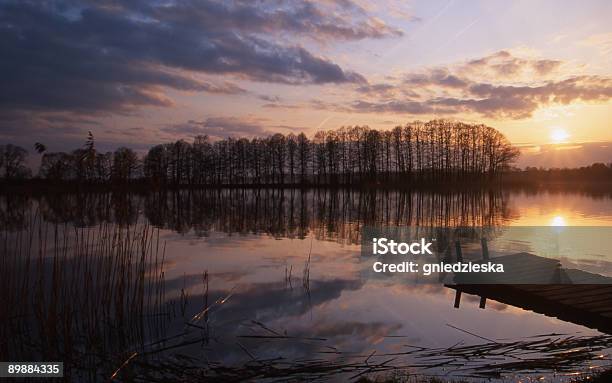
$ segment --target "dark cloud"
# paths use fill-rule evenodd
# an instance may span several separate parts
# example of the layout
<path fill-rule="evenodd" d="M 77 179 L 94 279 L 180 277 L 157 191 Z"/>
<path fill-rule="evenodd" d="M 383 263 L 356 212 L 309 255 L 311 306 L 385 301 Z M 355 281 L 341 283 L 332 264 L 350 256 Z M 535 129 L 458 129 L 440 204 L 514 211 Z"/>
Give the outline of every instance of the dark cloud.
<path fill-rule="evenodd" d="M 299 109 L 303 108 L 302 106 L 295 104 L 283 104 L 276 102 L 270 102 L 272 103 L 267 103 L 262 105 L 262 107 L 266 108 L 275 109 Z"/>
<path fill-rule="evenodd" d="M 403 87 L 399 87 L 395 85 L 387 83 L 380 83 L 376 84 L 369 84 L 363 85 L 357 88 L 356 91 L 365 96 L 370 97 L 377 97 L 386 99 L 390 99 L 403 96 L 412 97 L 417 97 L 418 95 L 413 91 L 407 88 Z"/>
<path fill-rule="evenodd" d="M 34 142 L 40 142 L 45 144 L 49 152 L 60 151 L 71 151 L 84 145 L 89 131 L 93 132 L 96 140 L 96 148 L 101 151 L 114 150 L 121 146 L 125 146 L 126 138 L 130 141 L 129 146 L 133 149 L 140 151 L 147 149 L 155 142 L 147 133 L 148 129 L 144 127 L 132 127 L 128 126 L 114 127 L 109 127 L 94 117 L 64 112 L 47 112 L 33 113 L 26 111 L 0 111 L 0 143 L 12 143 L 23 147 L 30 151 L 30 160 L 37 157 L 33 151 Z M 39 166 L 32 162 L 30 166 Z"/>
<path fill-rule="evenodd" d="M 169 125 L 160 129 L 161 133 L 170 134 L 177 137 L 175 139 L 186 138 L 192 138 L 198 135 L 206 135 L 214 140 L 227 138 L 229 137 L 240 138 L 244 137 L 248 138 L 269 136 L 280 130 L 299 131 L 307 130 L 307 127 L 293 126 L 278 124 L 270 124 L 268 120 L 263 118 L 235 117 L 215 116 L 217 117 L 210 117 L 200 121 L 192 120 L 182 123 Z"/>
<path fill-rule="evenodd" d="M 237 30 L 245 32 L 265 34 L 274 33 L 281 30 L 322 40 L 358 40 L 368 38 L 378 38 L 402 36 L 403 32 L 399 29 L 389 26 L 379 19 L 369 16 L 364 9 L 353 2 L 348 0 L 324 2 L 318 3 L 304 0 L 290 1 L 264 1 L 255 2 L 251 1 L 219 2 L 211 1 L 184 1 L 176 3 L 169 7 L 160 7 L 154 8 L 155 15 L 158 19 L 177 21 L 186 21 L 206 24 L 210 29 Z"/>
<path fill-rule="evenodd" d="M 431 105 L 436 114 L 451 114 L 464 112 L 469 113 L 475 113 L 489 117 L 507 117 L 516 119 L 529 117 L 534 110 L 538 108 L 538 104 L 531 100 L 518 97 L 512 97 L 507 99 L 496 97 L 489 97 L 491 98 L 475 99 L 469 98 L 465 99 L 455 98 L 439 98 L 428 101 L 427 104 Z"/>
<path fill-rule="evenodd" d="M 466 81 L 448 72 L 448 70 L 442 69 L 434 69 L 425 74 L 410 74 L 404 79 L 404 84 L 411 86 L 415 86 L 420 87 L 433 85 L 441 87 L 456 88 L 461 88 L 467 85 Z"/>
<path fill-rule="evenodd" d="M 375 102 L 357 101 L 351 104 L 351 108 L 353 111 L 364 112 L 370 112 L 382 113 L 387 112 L 403 114 L 429 114 L 435 112 L 434 108 L 430 106 L 425 102 L 405 100 L 406 101 L 392 101 L 376 103 Z"/>
<path fill-rule="evenodd" d="M 281 101 L 281 98 L 277 96 L 261 95 L 257 97 L 260 98 L 258 99 L 272 103 L 277 103 Z"/>
<path fill-rule="evenodd" d="M 385 93 L 396 88 L 394 85 L 382 83 L 378 83 L 380 84 L 374 84 L 361 86 L 356 89 L 358 92 L 367 93 Z"/>
<path fill-rule="evenodd" d="M 540 85 L 528 86 L 495 85 L 483 83 L 473 84 L 468 87 L 469 93 L 480 98 L 473 100 L 453 100 L 452 103 L 484 115 L 518 118 L 529 117 L 539 107 L 554 104 L 568 104 L 575 101 L 605 101 L 612 98 L 612 80 L 608 78 L 599 76 L 576 76 L 560 81 L 550 81 Z M 449 105 L 449 100 L 439 100 L 442 105 Z"/>
<path fill-rule="evenodd" d="M 537 60 L 531 64 L 534 69 L 538 74 L 543 75 L 547 74 L 551 72 L 561 65 L 561 61 L 555 60 Z"/>
<path fill-rule="evenodd" d="M 82 141 L 86 135 L 88 130 L 94 130 L 102 126 L 100 123 L 94 119 L 79 115 L 77 116 L 70 114 L 61 112 L 51 113 L 29 113 L 25 111 L 0 111 L 0 141 L 13 142 L 29 148 L 36 141 L 45 141 L 49 146 L 51 142 L 56 143 L 63 147 L 63 141 L 69 141 L 74 142 L 74 140 Z"/>
<path fill-rule="evenodd" d="M 408 99 L 388 101 L 382 100 L 378 102 L 356 101 L 349 106 L 351 110 L 359 112 L 387 112 L 407 114 L 441 114 L 474 113 L 489 117 L 518 119 L 528 117 L 540 107 L 556 104 L 567 104 L 577 101 L 606 101 L 612 98 L 612 79 L 599 76 L 576 76 L 564 80 L 547 82 L 539 85 L 527 86 L 497 85 L 486 83 L 472 82 L 466 79 L 461 80 L 465 85 L 459 89 L 465 93 L 466 97 L 431 97 L 420 100 Z M 427 84 L 445 88 L 445 83 L 439 84 L 428 79 Z"/>
<path fill-rule="evenodd" d="M 64 0 L 43 2 L 21 1 L 7 1 L 0 4 L 0 52 L 3 58 L 0 62 L 0 108 L 32 110 L 67 110 L 79 112 L 120 111 L 143 105 L 170 106 L 173 102 L 163 93 L 166 88 L 188 91 L 234 94 L 245 91 L 229 82 L 216 83 L 199 79 L 195 75 L 231 75 L 257 81 L 295 84 L 312 83 L 366 83 L 361 75 L 344 69 L 325 58 L 316 56 L 301 46 L 284 44 L 276 37 L 288 33 L 312 38 L 316 40 L 377 38 L 401 35 L 399 31 L 368 15 L 358 6 L 341 7 L 335 4 L 334 12 L 308 1 L 286 3 L 277 1 L 249 2 L 191 1 L 187 0 L 164 3 L 141 1 L 122 2 L 108 1 L 89 2 Z"/>
<path fill-rule="evenodd" d="M 516 58 L 506 51 L 501 51 L 492 55 L 477 59 L 455 68 L 436 68 L 417 73 L 406 74 L 402 81 L 392 84 L 365 85 L 357 88 L 356 92 L 369 96 L 367 100 L 361 99 L 343 106 L 329 104 L 318 107 L 338 110 L 371 113 L 390 113 L 418 115 L 422 114 L 447 115 L 462 113 L 472 113 L 493 118 L 508 118 L 517 119 L 530 117 L 538 108 L 551 105 L 566 104 L 578 101 L 593 102 L 603 102 L 612 99 L 612 78 L 594 75 L 571 76 L 564 79 L 543 81 L 538 78 L 532 78 L 529 85 L 519 81 L 498 83 L 487 80 L 486 71 L 491 70 L 497 75 L 511 75 L 525 72 L 525 66 L 534 73 L 544 75 L 556 69 L 563 63 L 557 60 L 539 59 L 535 60 Z M 479 74 L 471 77 L 465 67 L 472 69 L 478 68 Z"/>
<path fill-rule="evenodd" d="M 516 57 L 509 52 L 502 50 L 490 55 L 477 59 L 468 61 L 465 68 L 476 72 L 489 69 L 499 76 L 513 76 L 527 70 L 533 70 L 537 74 L 543 76 L 549 74 L 560 66 L 562 62 L 558 60 L 540 59 L 529 59 Z"/>
<path fill-rule="evenodd" d="M 505 59 L 510 58 L 513 56 L 507 51 L 502 50 L 488 56 L 483 57 L 481 58 L 470 60 L 467 65 L 479 67 L 485 65 L 487 65 L 491 60 L 498 59 Z"/>
<path fill-rule="evenodd" d="M 191 120 L 185 123 L 169 125 L 160 129 L 164 133 L 171 134 L 177 136 L 177 138 L 194 137 L 198 135 L 207 135 L 214 139 L 218 139 L 230 137 L 245 137 L 264 136 L 270 134 L 260 119 L 254 119 L 231 117 L 211 117 L 200 121 Z"/>

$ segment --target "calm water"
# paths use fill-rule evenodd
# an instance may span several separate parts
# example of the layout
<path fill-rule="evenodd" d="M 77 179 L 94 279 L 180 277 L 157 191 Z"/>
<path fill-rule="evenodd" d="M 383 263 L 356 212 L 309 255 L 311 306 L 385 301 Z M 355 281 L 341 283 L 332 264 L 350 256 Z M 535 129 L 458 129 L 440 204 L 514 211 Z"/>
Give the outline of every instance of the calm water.
<path fill-rule="evenodd" d="M 612 198 L 610 194 L 505 192 L 460 194 L 386 192 L 366 193 L 341 191 L 215 190 L 208 191 L 135 195 L 68 195 L 34 199 L 11 196 L 2 197 L 1 219 L 6 237 L 25 230 L 34 215 L 54 227 L 86 227 L 88 232 L 98 230 L 103 222 L 136 225 L 150 224 L 159 229 L 160 242 L 165 242 L 165 299 L 185 302 L 183 312 L 167 322 L 167 334 L 181 332 L 186 320 L 201 311 L 204 302 L 227 298 L 207 313 L 206 326 L 213 340 L 209 345 L 188 346 L 189 353 L 230 364 L 248 361 L 253 355 L 259 358 L 310 358 L 322 356 L 321 351 L 336 350 L 364 355 L 400 352 L 410 345 L 429 347 L 448 347 L 460 342 L 467 344 L 483 343 L 483 339 L 519 339 L 540 334 L 554 333 L 588 335 L 599 334 L 595 330 L 489 300 L 485 309 L 479 309 L 477 296 L 464 295 L 459 309 L 453 307 L 455 291 L 436 284 L 421 284 L 402 276 L 374 276 L 367 271 L 372 264 L 360 256 L 360 233 L 363 225 L 460 226 L 612 226 Z M 581 261 L 601 270 L 611 270 L 612 256 L 596 254 L 591 257 L 582 255 Z M 274 333 L 297 337 L 289 340 L 261 340 L 248 336 Z M 309 274 L 308 283 L 303 282 L 306 270 Z M 209 291 L 205 294 L 204 272 Z M 456 328 L 478 334 L 471 335 Z"/>

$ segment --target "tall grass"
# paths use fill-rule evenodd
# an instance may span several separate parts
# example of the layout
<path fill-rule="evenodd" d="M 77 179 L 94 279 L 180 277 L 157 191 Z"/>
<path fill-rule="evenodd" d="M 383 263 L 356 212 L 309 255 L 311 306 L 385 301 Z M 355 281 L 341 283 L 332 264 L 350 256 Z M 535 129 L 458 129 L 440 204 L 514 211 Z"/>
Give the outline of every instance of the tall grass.
<path fill-rule="evenodd" d="M 50 224 L 42 220 L 35 210 L 30 216 L 25 230 L 0 232 L 2 255 L 0 259 L 0 307 L 0 360 L 23 360 L 64 361 L 67 377 L 78 375 L 87 380 L 97 380 L 100 374 L 104 375 L 128 355 L 144 347 L 149 340 L 163 338 L 170 311 L 164 297 L 164 265 L 165 245 L 160 242 L 159 231 L 148 225 L 121 225 L 102 223 L 92 228 L 78 228 L 71 225 Z"/>

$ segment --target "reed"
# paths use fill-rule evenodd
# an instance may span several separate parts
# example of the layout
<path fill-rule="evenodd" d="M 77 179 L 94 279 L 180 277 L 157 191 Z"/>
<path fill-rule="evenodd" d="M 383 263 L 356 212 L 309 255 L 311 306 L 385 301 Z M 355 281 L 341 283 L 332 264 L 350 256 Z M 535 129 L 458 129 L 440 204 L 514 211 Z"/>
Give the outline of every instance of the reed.
<path fill-rule="evenodd" d="M 41 218 L 37 209 L 27 219 L 26 230 L 2 231 L 1 243 L 3 255 L 0 260 L 0 329 L 0 360 L 64 360 L 67 377 L 94 380 L 116 365 L 116 361 L 144 347 L 148 340 L 163 337 L 170 314 L 164 296 L 164 266 L 165 246 L 160 243 L 159 230 L 147 225 L 122 225 L 102 223 L 94 227 L 78 227 L 66 224 L 48 223 Z"/>

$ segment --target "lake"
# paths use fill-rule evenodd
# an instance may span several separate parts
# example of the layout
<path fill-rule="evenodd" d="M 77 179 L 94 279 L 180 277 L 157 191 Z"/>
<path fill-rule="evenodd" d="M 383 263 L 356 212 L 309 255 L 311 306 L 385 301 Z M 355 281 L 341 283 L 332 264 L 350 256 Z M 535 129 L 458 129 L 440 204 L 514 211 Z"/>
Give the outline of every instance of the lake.
<path fill-rule="evenodd" d="M 435 349 L 528 339 L 535 336 L 587 337 L 602 335 L 598 330 L 489 299 L 482 310 L 479 296 L 464 294 L 459 308 L 454 308 L 455 290 L 436 283 L 422 283 L 404 275 L 373 275 L 370 261 L 360 255 L 361 232 L 364 227 L 407 226 L 432 227 L 482 227 L 502 230 L 510 226 L 612 227 L 612 193 L 507 190 L 448 192 L 267 189 L 212 189 L 174 192 L 77 194 L 63 194 L 34 197 L 10 195 L 0 196 L 0 219 L 5 246 L 4 275 L 28 272 L 27 276 L 4 282 L 5 301 L 36 302 L 44 299 L 47 305 L 3 318 L 5 337 L 20 328 L 19 342 L 32 343 L 31 347 L 2 347 L 3 359 L 41 355 L 59 355 L 82 348 L 86 354 L 93 343 L 75 340 L 67 352 L 67 334 L 53 333 L 35 323 L 55 320 L 49 309 L 61 311 L 70 294 L 85 294 L 88 302 L 112 307 L 94 315 L 131 319 L 128 313 L 117 313 L 119 295 L 125 295 L 125 300 L 142 293 L 140 311 L 132 315 L 147 318 L 144 324 L 125 332 L 125 342 L 100 341 L 99 353 L 107 353 L 108 366 L 122 367 L 120 360 L 132 357 L 132 351 L 160 358 L 176 351 L 201 361 L 237 366 L 256 360 L 270 360 L 281 357 L 294 362 L 354 356 L 373 364 L 401 356 L 392 362 L 404 366 L 421 364 L 419 357 L 404 351 L 422 348 Z M 107 285 L 86 282 L 101 279 L 95 272 L 76 277 L 66 277 L 81 270 L 115 270 L 115 264 L 101 257 L 89 266 L 77 266 L 75 248 L 101 246 L 95 241 L 113 236 L 117 227 L 126 227 L 134 233 L 133 246 L 145 248 L 127 263 L 142 266 L 143 278 L 153 282 L 135 282 L 132 290 L 123 287 L 110 297 L 98 292 L 90 296 L 83 290 Z M 570 261 L 607 276 L 612 275 L 612 256 L 604 249 L 602 253 L 582 254 Z M 38 286 L 74 284 L 63 288 L 64 298 L 36 288 L 37 270 L 54 270 L 71 265 L 62 278 L 48 278 Z M 569 380 L 580 368 L 554 373 L 545 370 L 528 374 L 517 371 L 504 372 L 502 377 L 510 379 L 527 375 L 559 381 Z M 451 363 L 424 370 L 412 366 L 426 375 L 477 376 Z M 85 325 L 53 325 L 59 328 L 70 328 L 75 339 L 95 331 Z M 8 323 L 18 316 L 37 318 L 22 328 Z M 39 345 L 35 338 L 44 333 L 58 339 L 54 344 Z M 112 369 L 103 367 L 88 376 L 95 380 L 110 374 Z M 84 314 L 76 306 L 73 313 L 60 316 L 74 322 Z M 113 329 L 94 328 L 110 339 L 118 331 L 116 322 Z M 604 362 L 582 361 L 584 369 Z M 169 351 L 150 352 L 162 343 Z M 355 375 L 351 372 L 329 379 L 344 379 Z M 156 307 L 153 313 L 146 310 L 147 302 Z M 147 367 L 135 357 L 134 366 Z M 127 366 L 119 373 L 127 375 L 132 367 Z M 144 259 L 149 249 L 156 255 Z M 371 372 L 386 371 L 381 366 Z M 112 248 L 103 254 L 115 254 Z"/>

